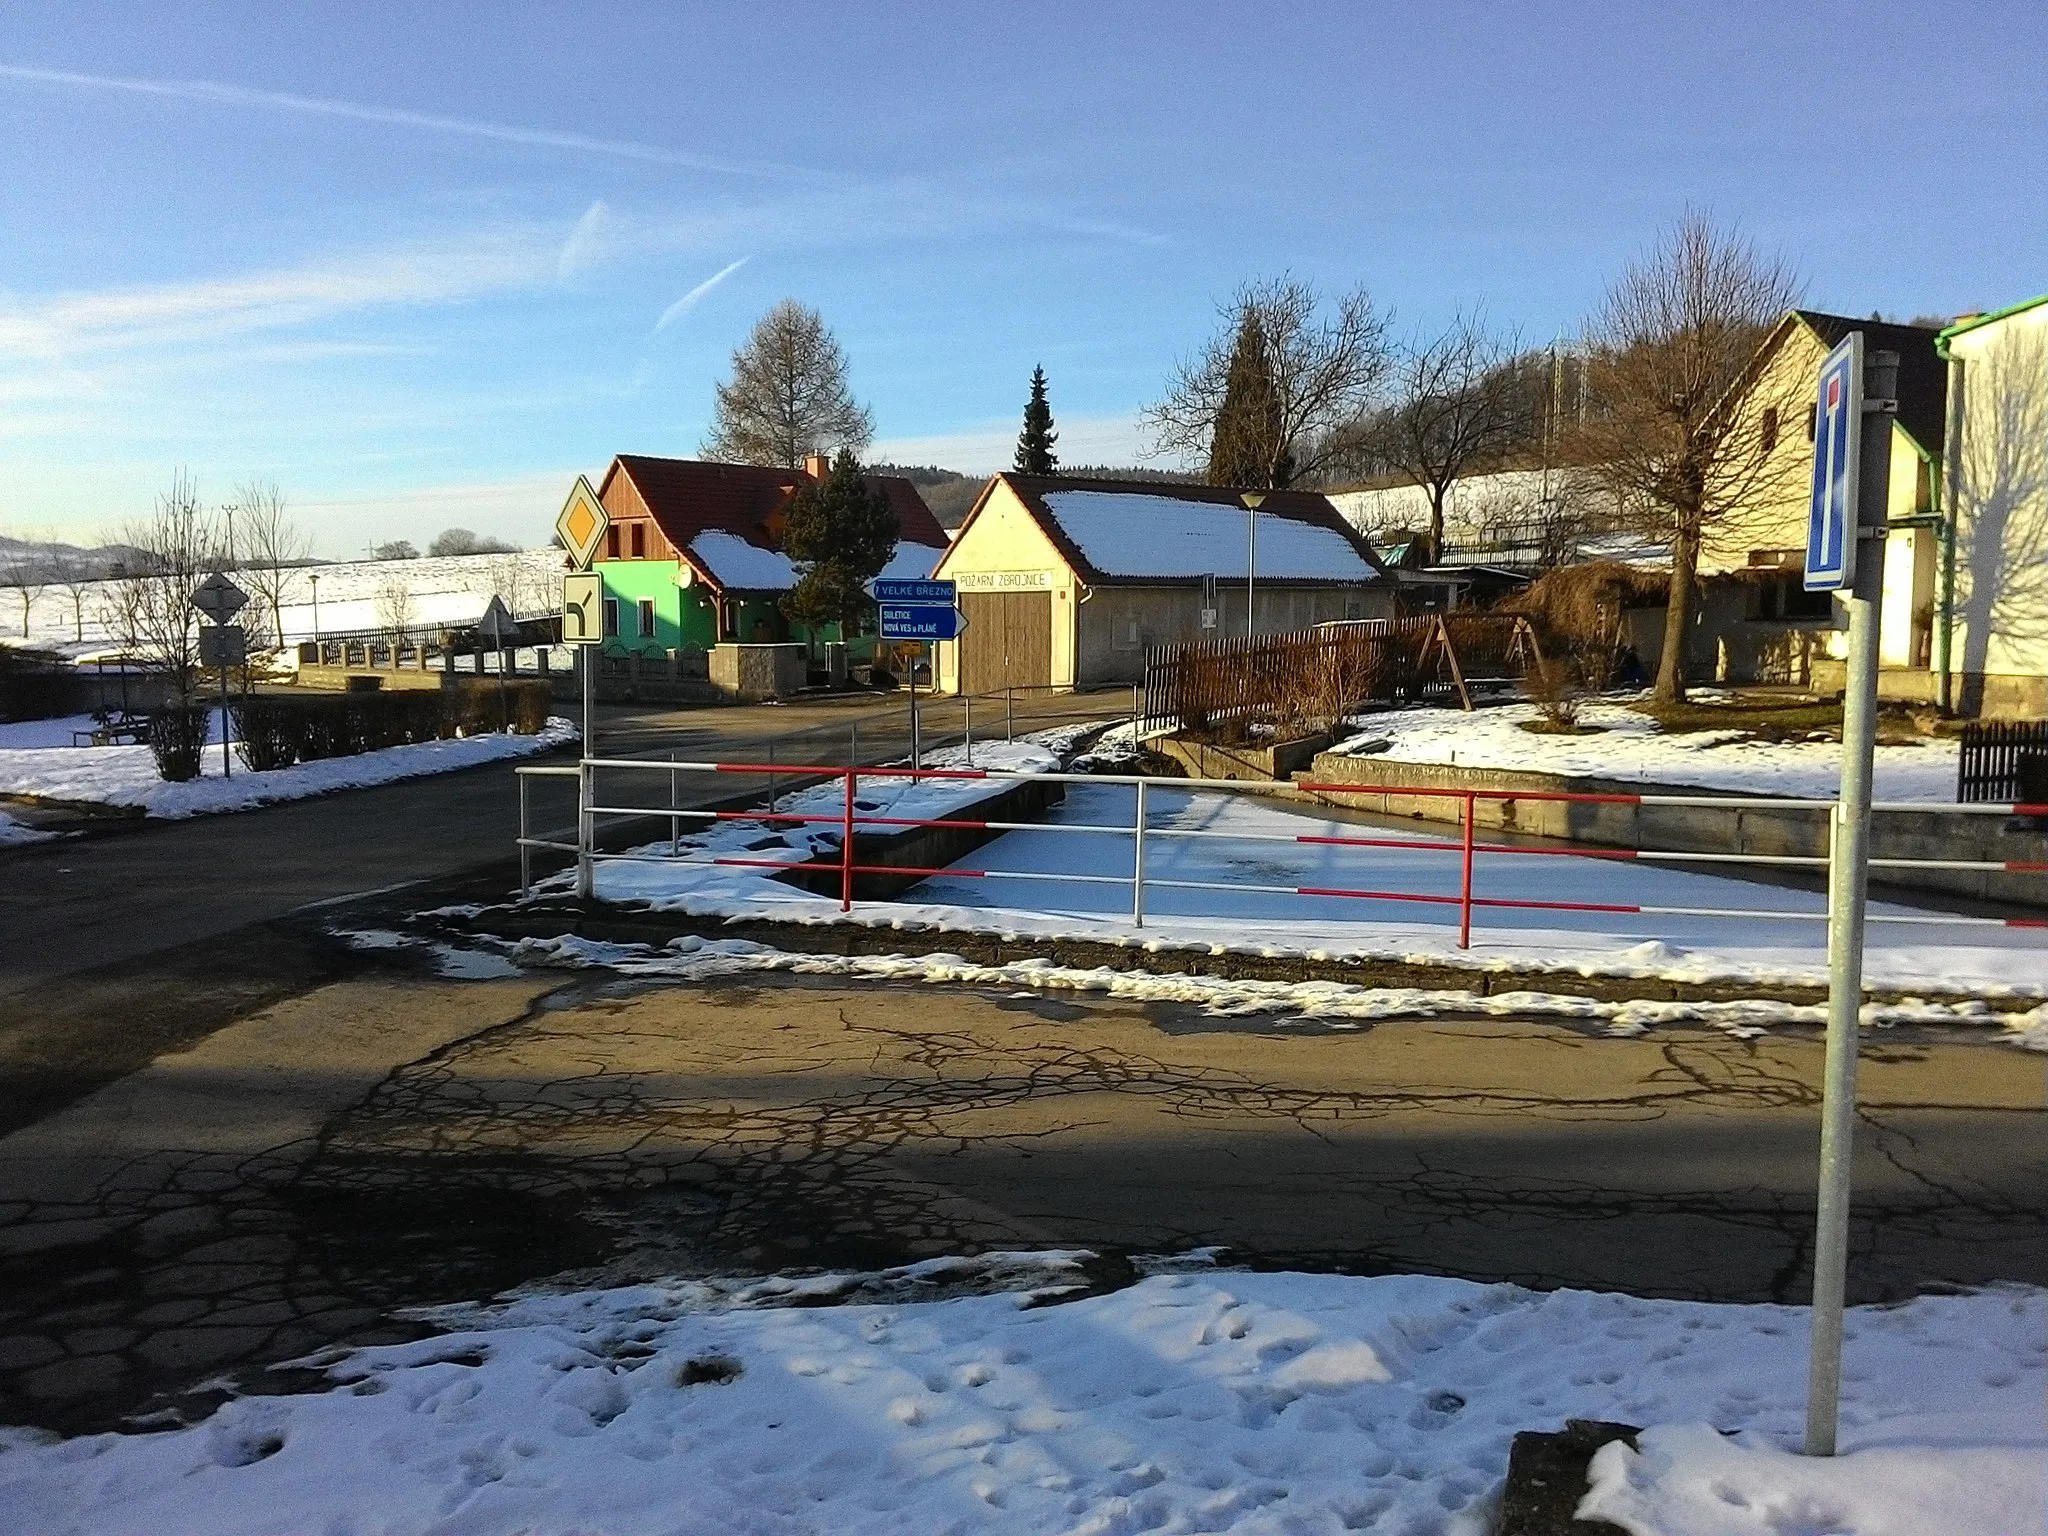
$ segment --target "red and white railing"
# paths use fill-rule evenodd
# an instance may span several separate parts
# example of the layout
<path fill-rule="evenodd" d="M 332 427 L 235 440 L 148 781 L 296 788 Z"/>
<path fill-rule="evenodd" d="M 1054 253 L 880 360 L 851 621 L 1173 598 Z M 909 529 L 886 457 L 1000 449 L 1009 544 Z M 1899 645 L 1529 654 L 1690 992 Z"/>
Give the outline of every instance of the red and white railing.
<path fill-rule="evenodd" d="M 930 877 L 1124 886 L 1131 891 L 1130 922 L 1144 926 L 1147 890 L 1244 892 L 1457 908 L 1460 947 L 1469 947 L 1475 916 L 1490 909 L 1825 923 L 1825 911 L 1521 898 L 1483 895 L 1474 885 L 1481 858 L 1560 858 L 1721 867 L 1755 866 L 1825 871 L 1826 855 L 1697 852 L 1581 846 L 1539 846 L 1483 841 L 1476 834 L 1480 802 L 1531 801 L 1636 807 L 1688 807 L 1833 813 L 1837 801 L 1811 798 L 1463 789 L 1339 783 L 1180 779 L 969 768 L 806 767 L 772 763 L 590 757 L 573 767 L 521 768 L 520 833 L 523 890 L 531 887 L 531 853 L 542 849 L 577 857 L 580 895 L 592 894 L 595 865 L 608 861 L 838 871 L 841 910 L 852 909 L 856 876 Z M 1163 840 L 1271 843 L 1442 854 L 1459 859 L 1459 891 L 1451 894 L 1330 885 L 1308 886 L 1166 878 L 1147 873 L 1147 845 Z M 1295 794 L 1451 799 L 1460 803 L 1456 840 L 1160 826 L 1148 818 L 1149 792 L 1159 787 L 1250 796 Z M 857 832 L 915 828 L 1114 837 L 1132 842 L 1130 875 L 864 863 L 858 860 Z M 952 814 L 925 817 L 886 815 L 857 807 L 860 782 L 972 781 L 1132 786 L 1136 811 L 1131 824 L 1020 821 Z M 836 864 L 684 852 L 681 829 L 686 822 L 829 826 L 840 834 Z M 580 786 L 576 844 L 529 835 L 526 777 L 576 777 Z M 679 804 L 683 773 L 769 778 L 769 805 L 690 807 Z M 598 850 L 597 823 L 604 818 L 667 818 L 671 830 L 667 853 Z M 594 795 L 599 772 L 669 775 L 669 806 L 602 804 Z M 2048 861 L 1872 858 L 1871 868 L 2045 874 Z M 1939 913 L 1869 914 L 1870 924 L 2048 929 L 2048 920 Z M 1877 802 L 1873 811 L 2006 816 L 2048 816 L 2048 806 Z M 782 785 L 795 778 L 810 786 L 835 782 L 843 787 L 831 811 L 782 811 Z"/>

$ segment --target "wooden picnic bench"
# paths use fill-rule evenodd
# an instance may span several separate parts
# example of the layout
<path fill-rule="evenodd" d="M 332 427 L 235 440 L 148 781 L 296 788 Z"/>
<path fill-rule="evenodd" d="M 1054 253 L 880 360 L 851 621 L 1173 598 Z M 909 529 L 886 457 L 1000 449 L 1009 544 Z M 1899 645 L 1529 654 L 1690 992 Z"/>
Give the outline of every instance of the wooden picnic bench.
<path fill-rule="evenodd" d="M 150 717 L 147 713 L 116 710 L 103 717 L 97 717 L 93 729 L 72 731 L 73 746 L 103 746 L 119 744 L 143 744 L 149 740 Z"/>

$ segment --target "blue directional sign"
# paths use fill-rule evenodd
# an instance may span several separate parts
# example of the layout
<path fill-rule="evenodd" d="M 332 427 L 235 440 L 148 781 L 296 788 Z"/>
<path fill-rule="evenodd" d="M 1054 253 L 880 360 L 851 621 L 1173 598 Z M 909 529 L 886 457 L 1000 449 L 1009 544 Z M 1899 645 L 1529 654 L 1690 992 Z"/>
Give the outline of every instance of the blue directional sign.
<path fill-rule="evenodd" d="M 891 604 L 886 602 L 880 605 L 880 635 L 882 639 L 936 641 L 955 640 L 965 627 L 963 617 L 957 608 L 933 604 Z"/>
<path fill-rule="evenodd" d="M 1851 332 L 1827 357 L 1818 375 L 1815 421 L 1813 481 L 1803 587 L 1809 591 L 1839 590 L 1853 583 L 1858 541 L 1858 470 L 1862 422 L 1863 332 Z"/>
<path fill-rule="evenodd" d="M 956 605 L 957 597 L 956 583 L 949 580 L 908 579 L 877 579 L 872 584 L 873 596 L 878 603 L 893 604 L 935 605 L 950 608 Z"/>

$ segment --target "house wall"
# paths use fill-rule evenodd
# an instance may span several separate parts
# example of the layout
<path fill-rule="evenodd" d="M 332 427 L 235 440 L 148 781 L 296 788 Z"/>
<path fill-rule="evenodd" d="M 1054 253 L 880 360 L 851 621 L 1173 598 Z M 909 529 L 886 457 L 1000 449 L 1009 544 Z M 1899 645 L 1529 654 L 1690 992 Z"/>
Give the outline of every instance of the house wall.
<path fill-rule="evenodd" d="M 1735 436 L 1749 448 L 1752 459 L 1722 471 L 1710 488 L 1710 495 L 1732 507 L 1707 524 L 1702 540 L 1701 569 L 1704 575 L 1751 566 L 1753 551 L 1803 551 L 1806 545 L 1813 472 L 1812 413 L 1817 376 L 1828 352 L 1814 332 L 1801 323 L 1794 326 L 1737 407 L 1743 424 Z M 1895 520 L 1931 510 L 1934 484 L 1932 467 L 1909 433 L 1895 420 L 1892 424 L 1887 517 Z M 1755 462 L 1764 439 L 1763 413 L 1775 409 L 1778 417 L 1776 442 L 1759 466 Z"/>
<path fill-rule="evenodd" d="M 1201 626 L 1202 598 L 1198 587 L 1097 587 L 1079 607 L 1077 622 L 1077 679 L 1081 685 L 1142 681 L 1145 650 L 1151 646 L 1184 641 L 1240 637 L 1245 634 L 1246 593 L 1242 584 L 1218 589 L 1218 626 L 1205 631 Z M 1391 583 L 1382 586 L 1308 587 L 1258 584 L 1255 592 L 1258 633 L 1288 632 L 1345 619 L 1394 617 L 1395 592 Z"/>
<path fill-rule="evenodd" d="M 674 560 L 651 560 L 599 561 L 593 567 L 601 579 L 604 598 L 619 602 L 619 634 L 605 638 L 603 649 L 607 654 L 663 653 L 686 644 L 683 606 L 675 578 L 679 566 Z M 637 604 L 644 599 L 654 601 L 655 634 L 648 638 L 638 634 Z"/>
<path fill-rule="evenodd" d="M 2042 679 L 2048 676 L 2048 305 L 2039 305 L 1951 338 L 1950 357 L 1962 363 L 1961 443 L 1952 444 L 1956 532 L 1952 670 L 1960 676 L 1955 702 L 1961 712 L 2041 713 Z"/>
<path fill-rule="evenodd" d="M 1048 591 L 1052 610 L 1049 673 L 1041 682 L 1057 687 L 1072 687 L 1076 681 L 1076 617 L 1082 588 L 1070 566 L 1007 486 L 997 483 L 971 521 L 952 542 L 934 574 L 937 578 L 957 581 L 963 591 Z M 943 691 L 958 692 L 960 672 L 959 649 L 971 639 L 935 645 L 934 684 Z"/>

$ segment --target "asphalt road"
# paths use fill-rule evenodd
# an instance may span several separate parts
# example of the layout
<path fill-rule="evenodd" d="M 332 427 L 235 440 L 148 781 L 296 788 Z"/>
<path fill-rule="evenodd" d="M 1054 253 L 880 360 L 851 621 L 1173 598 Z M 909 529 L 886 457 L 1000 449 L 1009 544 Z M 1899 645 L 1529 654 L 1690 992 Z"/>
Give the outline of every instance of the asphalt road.
<path fill-rule="evenodd" d="M 229 1375 L 262 1392 L 292 1384 L 266 1367 L 328 1345 L 417 1335 L 396 1308 L 483 1296 L 524 1281 L 585 1286 L 812 1266 L 859 1271 L 965 1251 L 1089 1247 L 1104 1283 L 1119 1283 L 1134 1258 L 1218 1244 L 1254 1266 L 1427 1274 L 1726 1300 L 1803 1301 L 1808 1284 L 1822 1043 L 1809 1031 L 1744 1040 L 1682 1027 L 1622 1040 L 1558 1022 L 1410 1020 L 1336 1031 L 1311 1020 L 1209 1018 L 1189 1008 L 972 989 L 744 978 L 661 986 L 546 970 L 471 983 L 438 979 L 388 951 L 376 967 L 257 1012 L 0 1141 L 0 1419 L 71 1431 L 116 1427 L 140 1412 L 205 1413 Z M 1892 1033 L 1865 1049 L 1850 1280 L 1855 1300 L 1898 1298 L 1931 1287 L 2048 1279 L 2041 1064 L 1982 1032 Z"/>
<path fill-rule="evenodd" d="M 302 909 L 402 887 L 416 888 L 421 902 L 501 895 L 516 878 L 517 781 L 513 764 L 504 763 L 237 813 L 166 822 L 136 820 L 103 823 L 79 838 L 0 850 L 0 1133 L 25 1123 L 238 1017 L 346 973 L 347 960 L 283 920 Z M 866 762 L 887 761 L 909 750 L 908 714 L 900 698 L 854 695 L 755 706 L 686 710 L 613 706 L 599 711 L 598 746 L 604 754 L 841 764 L 852 749 Z M 1076 720 L 1109 718 L 1129 707 L 1126 693 L 1019 696 L 1012 719 L 1018 733 Z M 971 722 L 982 740 L 1007 723 L 985 703 L 972 723 L 959 701 L 939 700 L 922 717 L 924 744 L 955 740 Z M 531 786 L 533 829 L 562 832 L 574 826 L 574 782 L 538 779 Z M 617 774 L 599 785 L 607 804 L 667 803 L 667 776 Z M 682 805 L 728 797 L 744 784 L 728 775 L 685 775 L 679 784 Z M 573 763 L 573 749 L 523 761 Z"/>

